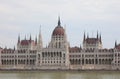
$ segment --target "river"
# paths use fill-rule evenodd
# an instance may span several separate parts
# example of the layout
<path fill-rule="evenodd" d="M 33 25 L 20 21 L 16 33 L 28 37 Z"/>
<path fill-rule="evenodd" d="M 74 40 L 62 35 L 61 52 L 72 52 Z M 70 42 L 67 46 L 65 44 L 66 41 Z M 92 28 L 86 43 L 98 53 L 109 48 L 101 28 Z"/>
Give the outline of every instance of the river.
<path fill-rule="evenodd" d="M 120 72 L 118 71 L 11 71 L 13 72 L 9 71 L 1 71 L 0 74 L 0 79 L 120 79 Z"/>

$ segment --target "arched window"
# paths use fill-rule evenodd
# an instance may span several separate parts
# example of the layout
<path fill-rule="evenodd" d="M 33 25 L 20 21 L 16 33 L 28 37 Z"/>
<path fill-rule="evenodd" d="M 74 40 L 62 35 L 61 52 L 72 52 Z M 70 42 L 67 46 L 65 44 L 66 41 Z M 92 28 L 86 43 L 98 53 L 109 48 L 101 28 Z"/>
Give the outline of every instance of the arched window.
<path fill-rule="evenodd" d="M 61 43 L 59 41 L 59 48 L 61 48 Z"/>
<path fill-rule="evenodd" d="M 56 43 L 56 49 L 57 47 L 57 41 Z"/>

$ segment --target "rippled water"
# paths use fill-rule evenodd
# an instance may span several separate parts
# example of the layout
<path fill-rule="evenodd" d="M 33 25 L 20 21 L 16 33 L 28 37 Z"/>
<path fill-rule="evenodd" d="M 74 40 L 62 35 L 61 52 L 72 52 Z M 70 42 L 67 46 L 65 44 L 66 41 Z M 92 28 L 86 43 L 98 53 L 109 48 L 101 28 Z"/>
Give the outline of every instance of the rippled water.
<path fill-rule="evenodd" d="M 20 72 L 16 71 L 12 72 L 14 71 L 10 72 L 11 71 L 7 72 L 9 71 L 4 71 L 0 72 L 0 79 L 120 79 L 120 72 L 116 71 L 118 72 L 114 71 L 81 71 L 83 72 L 79 71 L 80 72 L 74 71 L 69 71 L 71 72 L 65 71 L 59 71 L 61 72 L 57 71 L 22 71 Z"/>

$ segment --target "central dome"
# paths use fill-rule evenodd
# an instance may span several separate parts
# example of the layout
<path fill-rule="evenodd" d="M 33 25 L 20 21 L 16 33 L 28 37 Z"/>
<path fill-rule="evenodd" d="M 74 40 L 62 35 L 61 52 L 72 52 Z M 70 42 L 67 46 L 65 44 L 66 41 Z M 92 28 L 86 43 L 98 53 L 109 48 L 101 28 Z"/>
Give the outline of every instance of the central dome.
<path fill-rule="evenodd" d="M 64 35 L 64 29 L 61 25 L 60 18 L 60 16 L 58 20 L 58 25 L 57 26 L 54 30 L 52 35 L 54 36 L 57 35 Z"/>
<path fill-rule="evenodd" d="M 55 35 L 64 35 L 64 28 L 60 26 L 57 26 L 54 30 L 52 35 L 54 36 Z"/>

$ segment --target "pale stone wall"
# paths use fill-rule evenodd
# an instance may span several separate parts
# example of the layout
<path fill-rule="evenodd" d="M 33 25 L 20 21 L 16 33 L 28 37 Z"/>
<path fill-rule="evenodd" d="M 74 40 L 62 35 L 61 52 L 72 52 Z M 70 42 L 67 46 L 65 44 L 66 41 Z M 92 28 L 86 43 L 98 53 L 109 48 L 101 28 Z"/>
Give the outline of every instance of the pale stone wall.
<path fill-rule="evenodd" d="M 74 68 L 77 69 L 107 69 L 111 68 L 112 63 L 113 59 L 113 52 L 108 50 L 106 51 L 101 51 L 101 52 L 97 50 L 96 49 L 93 53 L 93 51 L 89 52 L 91 51 L 88 52 L 84 50 L 80 51 L 82 52 L 76 52 L 72 53 L 71 51 L 70 56 L 70 64 L 71 62 L 70 67 L 74 69 Z"/>

